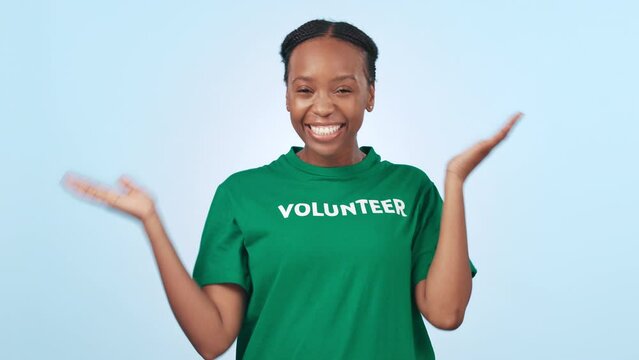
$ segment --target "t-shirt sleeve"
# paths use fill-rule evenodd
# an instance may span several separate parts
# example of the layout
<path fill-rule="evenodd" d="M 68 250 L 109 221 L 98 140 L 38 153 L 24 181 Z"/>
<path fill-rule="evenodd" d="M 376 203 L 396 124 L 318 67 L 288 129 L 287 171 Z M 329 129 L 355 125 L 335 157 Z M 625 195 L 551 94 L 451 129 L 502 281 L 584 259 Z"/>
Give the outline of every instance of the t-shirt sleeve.
<path fill-rule="evenodd" d="M 438 190 L 434 184 L 430 179 L 426 179 L 425 184 L 420 190 L 417 201 L 416 206 L 417 225 L 412 244 L 412 264 L 411 275 L 412 287 L 416 286 L 418 282 L 426 278 L 429 269 L 433 259 L 439 238 L 441 218 L 443 207 L 443 200 Z M 469 258 L 469 263 L 471 271 L 471 277 L 475 277 L 477 270 L 472 262 Z"/>
<path fill-rule="evenodd" d="M 223 182 L 217 189 L 212 200 L 204 226 L 199 250 L 193 270 L 193 278 L 200 287 L 210 284 L 227 283 L 232 283 L 240 285 L 249 293 L 251 284 L 251 280 L 248 265 L 248 256 L 243 240 L 243 235 L 235 218 L 231 199 Z"/>

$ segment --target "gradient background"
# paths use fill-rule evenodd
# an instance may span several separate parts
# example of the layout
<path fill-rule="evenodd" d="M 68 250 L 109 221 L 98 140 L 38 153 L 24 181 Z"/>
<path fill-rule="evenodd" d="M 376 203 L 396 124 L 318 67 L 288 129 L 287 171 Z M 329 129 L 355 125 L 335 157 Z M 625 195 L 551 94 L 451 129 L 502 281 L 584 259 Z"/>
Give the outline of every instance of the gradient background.
<path fill-rule="evenodd" d="M 372 145 L 384 160 L 415 165 L 426 171 L 442 191 L 446 161 L 472 144 L 495 133 L 516 110 L 526 114 L 510 134 L 470 176 L 464 188 L 470 254 L 478 270 L 464 324 L 452 333 L 427 325 L 438 359 L 637 359 L 638 288 L 637 171 L 639 28 L 639 6 L 629 1 L 494 1 L 400 2 L 344 1 L 218 4 L 213 2 L 103 1 L 15 2 L 0 6 L 0 135 L 2 140 L 0 286 L 0 359 L 200 359 L 172 315 L 143 227 L 135 220 L 75 198 L 58 183 L 67 170 L 113 186 L 120 174 L 128 174 L 153 193 L 171 239 L 189 273 L 193 267 L 207 210 L 217 185 L 232 172 L 268 163 L 301 141 L 292 129 L 285 107 L 279 45 L 287 33 L 313 17 L 352 22 L 370 35 L 380 48 L 375 111 L 366 114 L 358 144 Z M 221 359 L 234 359 L 234 346 Z"/>

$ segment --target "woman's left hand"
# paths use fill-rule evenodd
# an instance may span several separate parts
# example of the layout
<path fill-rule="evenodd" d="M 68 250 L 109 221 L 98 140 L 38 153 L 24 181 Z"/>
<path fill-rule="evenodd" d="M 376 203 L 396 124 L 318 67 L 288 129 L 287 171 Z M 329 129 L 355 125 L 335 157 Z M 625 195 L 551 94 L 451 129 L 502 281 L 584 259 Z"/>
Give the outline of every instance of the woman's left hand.
<path fill-rule="evenodd" d="M 517 121 L 523 116 L 523 113 L 517 112 L 516 114 L 512 115 L 504 127 L 499 132 L 488 139 L 483 140 L 477 143 L 465 151 L 456 156 L 449 161 L 447 165 L 447 174 L 451 173 L 459 178 L 462 182 L 464 182 L 472 170 L 491 152 L 493 148 L 503 140 Z"/>

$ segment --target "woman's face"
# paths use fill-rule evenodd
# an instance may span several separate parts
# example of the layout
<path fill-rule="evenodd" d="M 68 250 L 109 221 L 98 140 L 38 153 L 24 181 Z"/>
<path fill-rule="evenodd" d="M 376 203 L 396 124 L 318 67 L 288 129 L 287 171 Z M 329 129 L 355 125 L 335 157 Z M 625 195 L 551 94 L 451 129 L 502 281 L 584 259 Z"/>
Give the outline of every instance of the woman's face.
<path fill-rule="evenodd" d="M 334 38 L 318 37 L 303 42 L 294 49 L 290 57 L 286 96 L 286 105 L 290 115 L 293 127 L 305 144 L 304 152 L 307 159 L 329 159 L 335 162 L 346 159 L 352 159 L 355 153 L 359 154 L 356 136 L 363 122 L 364 110 L 374 104 L 374 84 L 368 85 L 364 71 L 365 61 L 365 52 L 351 43 Z"/>

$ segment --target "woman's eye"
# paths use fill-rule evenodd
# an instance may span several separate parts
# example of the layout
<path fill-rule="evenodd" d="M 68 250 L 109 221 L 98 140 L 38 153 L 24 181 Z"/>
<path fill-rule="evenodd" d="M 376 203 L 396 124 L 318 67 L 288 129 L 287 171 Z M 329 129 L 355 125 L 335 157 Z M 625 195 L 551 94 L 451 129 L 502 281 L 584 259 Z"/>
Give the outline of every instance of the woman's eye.
<path fill-rule="evenodd" d="M 311 91 L 308 89 L 300 89 L 296 92 L 305 93 L 307 93 Z"/>
<path fill-rule="evenodd" d="M 348 89 L 338 89 L 338 92 L 343 93 L 347 93 L 352 92 Z"/>

